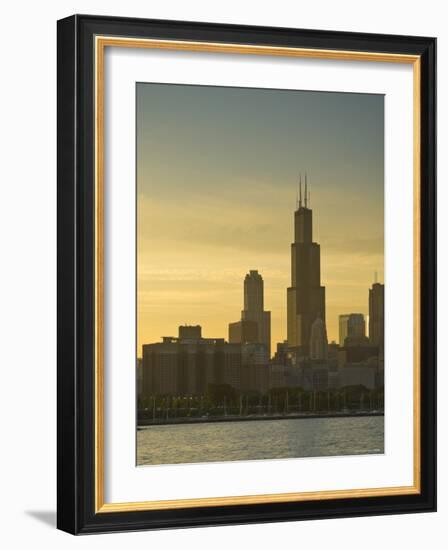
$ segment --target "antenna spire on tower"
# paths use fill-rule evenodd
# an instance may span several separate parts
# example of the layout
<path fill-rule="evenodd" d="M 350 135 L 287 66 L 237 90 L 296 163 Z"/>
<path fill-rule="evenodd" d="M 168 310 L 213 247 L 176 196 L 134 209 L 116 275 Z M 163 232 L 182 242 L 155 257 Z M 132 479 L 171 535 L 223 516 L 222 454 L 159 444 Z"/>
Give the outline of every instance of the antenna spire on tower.
<path fill-rule="evenodd" d="M 299 208 L 303 207 L 302 206 L 302 185 L 301 174 L 300 172 L 299 183 Z"/>
<path fill-rule="evenodd" d="M 305 172 L 305 207 L 306 209 L 308 204 L 308 200 L 307 183 L 307 172 Z"/>

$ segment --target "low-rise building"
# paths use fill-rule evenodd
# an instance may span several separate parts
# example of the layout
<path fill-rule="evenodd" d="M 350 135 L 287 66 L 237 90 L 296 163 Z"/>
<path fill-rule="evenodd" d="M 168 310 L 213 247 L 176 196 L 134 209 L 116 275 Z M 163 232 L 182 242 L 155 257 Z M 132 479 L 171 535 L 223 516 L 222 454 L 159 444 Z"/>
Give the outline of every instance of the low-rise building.
<path fill-rule="evenodd" d="M 200 326 L 190 327 L 179 327 L 179 337 L 163 337 L 162 342 L 143 345 L 142 369 L 143 373 L 142 395 L 146 397 L 154 395 L 203 395 L 206 391 L 208 384 L 228 384 L 239 390 L 241 386 L 241 374 L 242 356 L 240 344 L 231 344 L 220 338 L 202 338 Z"/>

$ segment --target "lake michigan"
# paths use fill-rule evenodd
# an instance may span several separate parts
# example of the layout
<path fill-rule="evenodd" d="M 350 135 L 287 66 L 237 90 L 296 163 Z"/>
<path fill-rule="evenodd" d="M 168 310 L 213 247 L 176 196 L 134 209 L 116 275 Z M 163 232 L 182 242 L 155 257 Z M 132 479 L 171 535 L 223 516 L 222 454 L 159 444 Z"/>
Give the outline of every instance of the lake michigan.
<path fill-rule="evenodd" d="M 230 422 L 153 426 L 143 427 L 137 431 L 137 465 L 173 464 L 268 459 L 373 454 L 384 454 L 384 416 L 365 416 L 360 417 L 324 418 L 309 418 Z"/>

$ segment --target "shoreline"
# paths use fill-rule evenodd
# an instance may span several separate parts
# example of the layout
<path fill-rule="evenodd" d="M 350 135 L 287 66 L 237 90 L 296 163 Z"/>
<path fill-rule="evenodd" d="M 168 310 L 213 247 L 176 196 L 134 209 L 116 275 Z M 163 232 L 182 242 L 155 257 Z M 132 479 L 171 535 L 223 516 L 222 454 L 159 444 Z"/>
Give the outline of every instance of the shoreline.
<path fill-rule="evenodd" d="M 160 419 L 159 421 L 147 420 L 140 421 L 137 425 L 137 430 L 141 430 L 153 426 L 161 426 L 174 425 L 214 423 L 231 422 L 259 421 L 280 420 L 306 419 L 327 418 L 371 417 L 374 416 L 384 416 L 384 412 L 376 411 L 361 411 L 357 412 L 327 413 L 311 413 L 307 414 L 301 413 L 294 413 L 286 415 L 263 415 L 215 417 L 180 418 L 166 419 Z"/>

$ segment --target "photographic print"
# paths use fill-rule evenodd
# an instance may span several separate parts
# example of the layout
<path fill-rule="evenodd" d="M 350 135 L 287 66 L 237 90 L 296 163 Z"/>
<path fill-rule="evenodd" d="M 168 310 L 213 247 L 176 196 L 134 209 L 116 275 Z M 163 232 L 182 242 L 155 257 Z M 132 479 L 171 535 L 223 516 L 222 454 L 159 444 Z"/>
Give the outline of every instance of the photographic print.
<path fill-rule="evenodd" d="M 384 95 L 369 94 L 165 84 L 138 82 L 136 86 L 137 246 L 137 465 L 379 454 L 384 453 Z"/>

